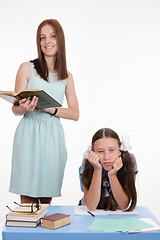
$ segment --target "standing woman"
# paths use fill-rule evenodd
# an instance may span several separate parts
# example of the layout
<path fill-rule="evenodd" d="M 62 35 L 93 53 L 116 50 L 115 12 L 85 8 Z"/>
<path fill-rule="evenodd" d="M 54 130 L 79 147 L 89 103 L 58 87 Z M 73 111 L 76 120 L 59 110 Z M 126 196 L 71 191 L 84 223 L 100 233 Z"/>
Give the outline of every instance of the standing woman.
<path fill-rule="evenodd" d="M 61 190 L 65 166 L 67 158 L 67 154 L 64 134 L 60 119 L 63 118 L 77 121 L 79 117 L 79 109 L 72 75 L 67 71 L 64 34 L 61 26 L 57 20 L 53 19 L 45 20 L 39 25 L 37 32 L 37 40 L 38 58 L 32 61 L 21 64 L 16 77 L 15 90 L 17 92 L 23 89 L 43 89 L 61 104 L 63 103 L 64 95 L 66 96 L 68 108 L 46 108 L 40 111 L 36 110 L 38 99 L 35 95 L 32 100 L 26 99 L 19 100 L 19 106 L 13 105 L 12 110 L 15 115 L 24 115 L 17 128 L 15 134 L 13 147 L 12 166 L 10 188 L 10 192 L 18 194 L 21 196 L 21 203 L 31 203 L 36 202 L 47 203 L 51 203 L 52 197 L 59 197 L 61 194 Z"/>

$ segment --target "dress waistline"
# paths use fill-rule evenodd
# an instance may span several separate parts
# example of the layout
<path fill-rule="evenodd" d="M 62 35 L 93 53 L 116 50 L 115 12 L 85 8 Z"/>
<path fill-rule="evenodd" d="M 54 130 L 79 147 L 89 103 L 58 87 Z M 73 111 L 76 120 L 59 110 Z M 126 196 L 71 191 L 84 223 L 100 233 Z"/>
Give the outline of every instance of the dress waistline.
<path fill-rule="evenodd" d="M 41 111 L 35 111 L 31 112 L 28 112 L 24 114 L 24 118 L 26 119 L 30 119 L 30 118 L 41 121 L 52 122 L 60 122 L 60 118 L 53 115 L 49 113 Z"/>

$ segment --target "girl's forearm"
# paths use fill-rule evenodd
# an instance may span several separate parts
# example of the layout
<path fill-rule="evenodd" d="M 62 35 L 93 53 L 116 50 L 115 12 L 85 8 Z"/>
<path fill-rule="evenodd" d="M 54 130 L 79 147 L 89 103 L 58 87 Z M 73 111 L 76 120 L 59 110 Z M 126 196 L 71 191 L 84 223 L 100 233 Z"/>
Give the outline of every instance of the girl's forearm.
<path fill-rule="evenodd" d="M 129 203 L 129 199 L 126 193 L 122 187 L 117 177 L 117 176 L 114 175 L 114 176 L 109 177 L 109 179 L 113 195 L 116 202 L 120 208 L 121 210 L 125 210 L 128 207 Z"/>
<path fill-rule="evenodd" d="M 101 184 L 102 174 L 102 170 L 100 169 L 96 169 L 98 170 L 94 170 L 91 183 L 89 189 L 90 190 L 86 190 L 84 187 L 84 200 L 87 207 L 90 211 L 95 211 L 95 210 L 97 207 L 99 203 L 101 195 Z"/>

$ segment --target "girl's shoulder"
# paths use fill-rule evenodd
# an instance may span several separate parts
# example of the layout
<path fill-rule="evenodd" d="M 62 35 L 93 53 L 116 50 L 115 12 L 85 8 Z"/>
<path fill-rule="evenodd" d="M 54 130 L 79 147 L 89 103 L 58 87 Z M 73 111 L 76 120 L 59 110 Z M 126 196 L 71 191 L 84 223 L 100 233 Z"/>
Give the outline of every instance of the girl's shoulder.
<path fill-rule="evenodd" d="M 132 153 L 130 153 L 130 156 L 132 168 L 134 173 L 137 173 L 138 171 L 137 167 L 137 163 L 135 155 Z"/>

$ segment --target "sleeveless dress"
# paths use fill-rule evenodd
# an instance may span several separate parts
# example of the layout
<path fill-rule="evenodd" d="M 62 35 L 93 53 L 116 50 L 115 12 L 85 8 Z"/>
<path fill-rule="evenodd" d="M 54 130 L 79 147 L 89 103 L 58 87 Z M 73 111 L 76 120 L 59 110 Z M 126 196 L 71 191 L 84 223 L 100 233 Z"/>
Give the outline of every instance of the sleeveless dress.
<path fill-rule="evenodd" d="M 57 197 L 61 196 L 61 190 L 65 166 L 67 158 L 67 153 L 64 132 L 59 118 L 47 112 L 33 111 L 35 112 L 26 112 L 17 127 L 14 138 L 12 158 L 12 167 L 10 185 L 9 191 L 20 195 L 24 195 L 32 197 Z M 62 105 L 63 102 L 66 84 L 67 79 L 58 81 L 56 73 L 49 73 L 49 82 L 42 79 L 37 73 L 32 63 L 30 65 L 30 74 L 27 89 L 43 89 Z"/>

